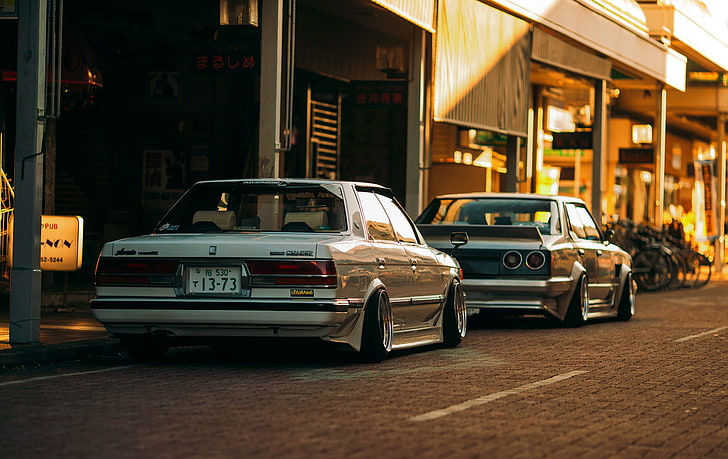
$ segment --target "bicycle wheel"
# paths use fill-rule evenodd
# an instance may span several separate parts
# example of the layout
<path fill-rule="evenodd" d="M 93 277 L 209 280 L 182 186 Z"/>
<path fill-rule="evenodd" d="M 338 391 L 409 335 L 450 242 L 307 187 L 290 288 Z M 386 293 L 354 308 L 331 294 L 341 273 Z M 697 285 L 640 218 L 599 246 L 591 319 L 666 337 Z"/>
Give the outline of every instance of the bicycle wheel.
<path fill-rule="evenodd" d="M 693 286 L 696 287 L 701 287 L 707 284 L 711 278 L 712 270 L 712 263 L 710 259 L 705 255 L 695 251 L 695 257 L 697 260 L 697 274 Z"/>
<path fill-rule="evenodd" d="M 656 248 L 648 248 L 637 253 L 633 259 L 632 270 L 635 281 L 638 283 L 640 289 L 647 291 L 655 291 L 663 289 L 667 287 L 676 275 L 677 269 L 670 255 L 663 250 Z"/>
<path fill-rule="evenodd" d="M 669 254 L 674 267 L 674 275 L 666 288 L 671 289 L 676 289 L 684 287 L 691 287 L 695 279 L 693 279 L 695 270 L 690 255 L 684 250 L 678 247 L 673 247 Z"/>

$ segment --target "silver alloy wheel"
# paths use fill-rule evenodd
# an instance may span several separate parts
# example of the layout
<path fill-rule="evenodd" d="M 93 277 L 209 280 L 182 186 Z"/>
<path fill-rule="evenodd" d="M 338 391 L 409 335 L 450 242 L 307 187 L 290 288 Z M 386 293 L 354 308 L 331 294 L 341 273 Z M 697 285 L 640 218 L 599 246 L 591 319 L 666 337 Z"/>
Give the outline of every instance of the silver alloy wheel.
<path fill-rule="evenodd" d="M 387 353 L 392 350 L 393 327 L 393 318 L 390 304 L 387 295 L 382 292 L 379 295 L 377 307 L 377 316 L 380 329 L 380 336 L 382 340 L 382 346 Z"/>
<path fill-rule="evenodd" d="M 460 337 L 465 337 L 467 330 L 467 307 L 463 291 L 462 284 L 458 282 L 454 287 L 455 303 L 455 314 L 457 322 L 457 327 Z"/>
<path fill-rule="evenodd" d="M 635 311 L 636 296 L 637 290 L 637 284 L 630 274 L 629 281 L 629 288 L 630 316 L 634 315 Z"/>
<path fill-rule="evenodd" d="M 580 309 L 582 321 L 586 322 L 588 317 L 589 311 L 589 302 L 588 283 L 588 279 L 584 275 L 580 282 Z"/>
<path fill-rule="evenodd" d="M 634 314 L 634 305 L 637 300 L 637 282 L 632 277 L 631 273 L 627 275 L 625 288 L 629 288 L 629 317 L 632 317 Z"/>

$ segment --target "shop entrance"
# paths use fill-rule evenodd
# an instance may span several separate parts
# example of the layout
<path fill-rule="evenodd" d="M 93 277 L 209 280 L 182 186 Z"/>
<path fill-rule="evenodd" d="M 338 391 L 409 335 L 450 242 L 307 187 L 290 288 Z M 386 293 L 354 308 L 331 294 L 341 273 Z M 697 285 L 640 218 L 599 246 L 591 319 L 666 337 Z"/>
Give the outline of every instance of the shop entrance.
<path fill-rule="evenodd" d="M 291 150 L 286 154 L 285 165 L 286 176 L 365 181 L 377 183 L 392 188 L 398 199 L 403 200 L 405 192 L 407 105 L 406 81 L 375 81 L 347 82 L 300 70 L 296 76 L 296 87 Z"/>

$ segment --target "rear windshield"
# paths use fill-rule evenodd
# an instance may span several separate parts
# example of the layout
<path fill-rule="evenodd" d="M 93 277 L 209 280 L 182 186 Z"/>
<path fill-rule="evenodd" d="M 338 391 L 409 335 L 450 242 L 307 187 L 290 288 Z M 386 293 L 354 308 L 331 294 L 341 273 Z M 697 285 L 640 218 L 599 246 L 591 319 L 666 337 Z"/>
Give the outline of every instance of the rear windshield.
<path fill-rule="evenodd" d="M 557 205 L 555 201 L 541 199 L 499 198 L 461 198 L 459 199 L 437 199 L 432 202 L 428 206 L 416 220 L 417 224 L 462 224 L 485 225 L 524 226 L 533 226 L 538 228 L 542 234 L 557 234 L 561 232 L 557 211 Z"/>
<path fill-rule="evenodd" d="M 342 191 L 338 185 L 299 185 L 255 184 L 232 182 L 228 183 L 204 183 L 195 185 L 175 204 L 159 223 L 155 231 L 159 233 L 242 232 L 341 232 L 347 229 Z"/>

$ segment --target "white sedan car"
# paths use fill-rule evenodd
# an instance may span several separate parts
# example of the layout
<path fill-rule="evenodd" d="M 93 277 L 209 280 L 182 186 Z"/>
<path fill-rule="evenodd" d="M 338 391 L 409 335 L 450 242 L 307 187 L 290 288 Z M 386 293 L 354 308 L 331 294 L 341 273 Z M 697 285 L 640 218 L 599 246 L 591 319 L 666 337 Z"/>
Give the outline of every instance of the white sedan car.
<path fill-rule="evenodd" d="M 358 351 L 366 361 L 382 361 L 392 350 L 436 343 L 457 346 L 466 334 L 466 310 L 460 266 L 452 257 L 429 246 L 389 189 L 371 183 L 294 179 L 245 179 L 199 182 L 186 192 L 162 219 L 152 234 L 105 243 L 96 266 L 96 297 L 92 301 L 93 314 L 112 336 L 118 337 L 133 359 L 158 358 L 172 345 L 234 337 L 316 337 Z"/>

